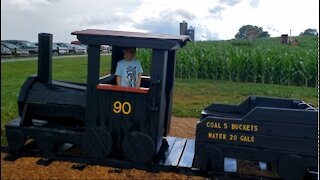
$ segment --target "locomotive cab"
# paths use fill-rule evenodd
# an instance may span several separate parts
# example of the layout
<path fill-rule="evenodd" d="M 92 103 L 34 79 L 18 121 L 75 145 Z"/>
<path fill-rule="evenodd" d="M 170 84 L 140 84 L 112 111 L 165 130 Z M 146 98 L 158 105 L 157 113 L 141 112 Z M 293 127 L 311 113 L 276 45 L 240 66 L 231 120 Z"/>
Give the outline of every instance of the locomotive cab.
<path fill-rule="evenodd" d="M 73 32 L 82 43 L 88 44 L 88 70 L 86 114 L 85 122 L 86 126 L 85 140 L 83 144 L 84 149 L 92 156 L 100 158 L 104 157 L 111 153 L 118 157 L 123 157 L 135 163 L 142 163 L 151 162 L 154 157 L 160 149 L 163 141 L 163 137 L 168 134 L 170 126 L 175 60 L 175 54 L 176 50 L 184 46 L 189 38 L 188 36 L 161 35 L 100 30 L 86 30 Z M 142 77 L 141 88 L 124 87 L 115 85 L 115 73 L 117 62 L 123 58 L 123 47 L 127 47 L 148 48 L 152 49 L 151 73 L 150 77 L 146 76 Z M 99 79 L 99 70 L 100 44 L 107 44 L 112 46 L 112 51 L 111 74 Z M 101 131 L 101 139 L 108 139 L 108 142 L 94 144 L 88 142 L 95 141 L 96 137 L 91 135 Z M 103 152 L 99 157 L 92 149 L 104 147 L 111 150 Z"/>

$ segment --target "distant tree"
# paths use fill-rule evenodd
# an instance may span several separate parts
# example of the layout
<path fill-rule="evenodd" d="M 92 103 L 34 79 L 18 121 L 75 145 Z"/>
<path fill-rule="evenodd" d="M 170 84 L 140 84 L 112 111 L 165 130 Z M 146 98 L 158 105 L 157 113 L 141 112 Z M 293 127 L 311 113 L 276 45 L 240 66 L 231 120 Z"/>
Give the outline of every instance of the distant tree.
<path fill-rule="evenodd" d="M 262 32 L 258 34 L 258 38 L 266 37 L 270 37 L 270 33 L 269 35 L 268 31 L 262 31 Z"/>
<path fill-rule="evenodd" d="M 317 36 L 318 34 L 317 30 L 315 29 L 309 28 L 307 29 L 303 32 L 300 33 L 300 35 L 313 35 Z"/>
<path fill-rule="evenodd" d="M 261 27 L 250 25 L 245 25 L 241 27 L 238 32 L 235 36 L 235 38 L 240 39 L 248 39 L 257 38 L 266 37 L 270 37 L 270 35 L 267 31 L 263 31 L 263 28 Z"/>

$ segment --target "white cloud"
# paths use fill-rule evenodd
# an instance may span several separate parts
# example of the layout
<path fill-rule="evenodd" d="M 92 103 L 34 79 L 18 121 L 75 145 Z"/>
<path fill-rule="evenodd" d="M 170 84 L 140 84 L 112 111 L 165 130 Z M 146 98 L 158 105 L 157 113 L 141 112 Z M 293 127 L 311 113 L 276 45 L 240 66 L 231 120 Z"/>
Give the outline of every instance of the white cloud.
<path fill-rule="evenodd" d="M 43 7 L 50 5 L 50 1 L 44 0 L 31 0 L 27 1 L 23 0 L 9 0 L 5 1 L 1 1 L 1 6 L 3 6 L 4 5 L 6 9 L 16 9 L 17 12 L 22 11 L 29 11 L 36 10 Z"/>
<path fill-rule="evenodd" d="M 226 4 L 230 6 L 233 6 L 241 2 L 243 0 L 220 0 L 218 1 L 222 4 Z"/>
<path fill-rule="evenodd" d="M 91 28 L 107 29 L 129 31 L 154 32 L 168 34 L 179 34 L 179 22 L 186 20 L 190 26 L 195 27 L 195 32 L 196 40 L 213 39 L 232 39 L 242 25 L 250 24 L 260 26 L 269 32 L 273 36 L 279 36 L 283 33 L 289 33 L 291 28 L 293 35 L 297 35 L 304 30 L 308 28 L 318 28 L 319 24 L 319 0 L 267 0 L 263 1 L 259 0 L 221 0 L 217 1 L 207 0 L 198 1 L 190 0 L 164 0 L 160 1 L 156 0 L 124 0 L 120 1 L 106 0 L 3 0 L 1 3 L 1 39 L 24 39 L 32 41 L 37 41 L 37 34 L 41 32 L 53 33 L 55 41 L 62 41 L 69 42 L 75 39 L 70 33 L 76 30 Z"/>
<path fill-rule="evenodd" d="M 226 8 L 219 5 L 218 5 L 210 9 L 209 10 L 209 11 L 213 16 L 214 17 L 222 20 L 222 16 L 221 15 L 222 13 Z"/>
<path fill-rule="evenodd" d="M 259 6 L 260 0 L 250 0 L 250 6 L 254 8 L 258 7 Z"/>

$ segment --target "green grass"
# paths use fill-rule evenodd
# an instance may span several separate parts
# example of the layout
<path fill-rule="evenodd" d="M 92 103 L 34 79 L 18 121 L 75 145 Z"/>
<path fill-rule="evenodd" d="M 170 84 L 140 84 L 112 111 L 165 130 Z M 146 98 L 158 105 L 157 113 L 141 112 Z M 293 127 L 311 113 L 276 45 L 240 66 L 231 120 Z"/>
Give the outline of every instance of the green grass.
<path fill-rule="evenodd" d="M 199 117 L 201 110 L 207 106 L 213 103 L 238 104 L 244 100 L 250 95 L 265 96 L 285 98 L 292 98 L 301 99 L 314 105 L 318 106 L 317 88 L 301 87 L 293 86 L 273 85 L 267 84 L 245 83 L 226 82 L 220 81 L 207 80 L 185 79 L 176 79 L 175 84 L 174 90 L 173 107 L 173 115 L 183 117 Z"/>
<path fill-rule="evenodd" d="M 252 95 L 268 96 L 290 98 L 295 98 L 302 99 L 317 106 L 317 88 L 274 85 L 267 84 L 241 83 L 219 81 L 207 80 L 185 79 L 176 79 L 174 88 L 173 111 L 173 116 L 186 117 L 199 117 L 200 111 L 205 107 L 212 103 L 218 103 L 237 104 L 244 100 L 247 96 Z M 28 76 L 36 74 L 37 66 L 37 61 L 27 61 L 23 62 L 15 62 L 1 63 L 1 135 L 4 135 L 4 125 L 11 120 L 18 116 L 17 99 L 21 86 Z M 87 57 L 65 57 L 67 58 L 55 59 L 53 61 L 53 80 L 65 80 L 75 82 L 86 82 L 87 66 Z M 110 56 L 103 55 L 101 59 L 100 75 L 104 75 L 108 73 L 110 69 Z M 1 136 L 1 144 L 5 143 L 4 138 Z"/>

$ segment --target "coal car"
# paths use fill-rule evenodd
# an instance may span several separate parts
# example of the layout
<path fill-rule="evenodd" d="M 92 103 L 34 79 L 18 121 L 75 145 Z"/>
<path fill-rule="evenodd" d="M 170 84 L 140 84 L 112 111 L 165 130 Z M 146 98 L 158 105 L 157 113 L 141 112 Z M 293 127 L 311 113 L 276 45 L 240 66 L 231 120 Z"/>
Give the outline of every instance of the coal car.
<path fill-rule="evenodd" d="M 303 101 L 295 99 L 288 99 L 264 97 L 250 96 L 238 106 L 233 105 L 213 104 L 204 109 L 201 113 L 201 117 L 196 130 L 196 138 L 195 153 L 201 168 L 207 170 L 221 169 L 223 167 L 224 157 L 228 157 L 245 160 L 262 161 L 275 165 L 278 170 L 279 176 L 289 179 L 302 179 L 309 169 L 316 171 L 318 169 L 317 158 L 318 147 L 317 142 L 317 138 L 318 110 L 309 104 Z"/>

